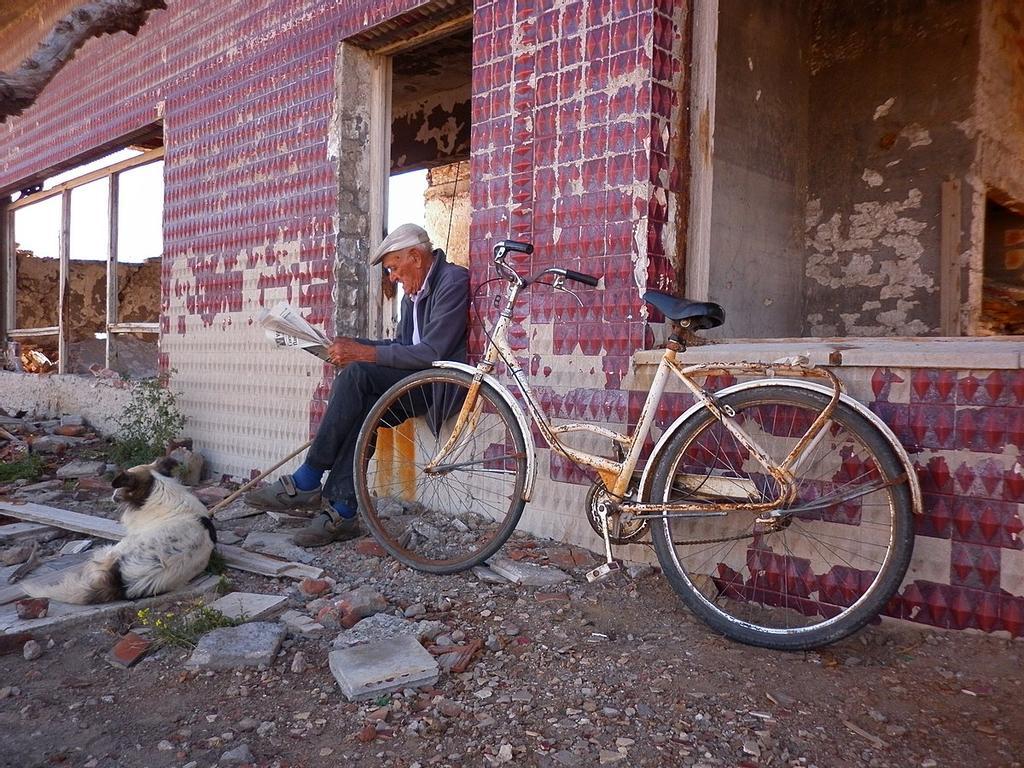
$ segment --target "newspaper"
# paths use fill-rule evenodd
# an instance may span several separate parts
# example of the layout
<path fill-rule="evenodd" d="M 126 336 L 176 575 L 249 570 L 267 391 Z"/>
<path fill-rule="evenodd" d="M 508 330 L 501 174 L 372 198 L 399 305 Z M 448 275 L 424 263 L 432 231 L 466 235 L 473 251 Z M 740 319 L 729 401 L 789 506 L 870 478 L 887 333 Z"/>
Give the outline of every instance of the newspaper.
<path fill-rule="evenodd" d="M 264 309 L 257 315 L 256 324 L 265 329 L 265 335 L 280 347 L 302 349 L 330 363 L 327 350 L 331 342 L 320 330 L 311 325 L 292 307 L 286 301 L 281 301 L 270 309 Z"/>

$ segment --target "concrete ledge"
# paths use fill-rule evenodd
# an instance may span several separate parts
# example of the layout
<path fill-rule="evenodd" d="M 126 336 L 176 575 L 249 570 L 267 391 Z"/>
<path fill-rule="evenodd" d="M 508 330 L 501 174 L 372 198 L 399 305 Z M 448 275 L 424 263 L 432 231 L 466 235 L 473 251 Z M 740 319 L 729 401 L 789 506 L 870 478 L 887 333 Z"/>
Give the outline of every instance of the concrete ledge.
<path fill-rule="evenodd" d="M 933 338 L 829 338 L 805 338 L 758 340 L 738 340 L 690 348 L 679 358 L 686 363 L 729 362 L 770 362 L 794 356 L 806 356 L 811 364 L 834 367 L 938 368 L 971 370 L 1020 369 L 1024 363 L 1024 338 L 1010 337 L 954 338 L 937 337 Z M 662 350 L 645 350 L 633 354 L 633 366 L 657 366 L 662 356 Z"/>
<path fill-rule="evenodd" d="M 103 434 L 110 434 L 117 430 L 116 420 L 130 400 L 132 390 L 126 385 L 119 387 L 109 380 L 82 375 L 40 375 L 0 371 L 0 407 L 10 412 L 24 411 L 39 418 L 55 418 L 65 414 L 75 414 L 83 416 L 91 426 Z"/>

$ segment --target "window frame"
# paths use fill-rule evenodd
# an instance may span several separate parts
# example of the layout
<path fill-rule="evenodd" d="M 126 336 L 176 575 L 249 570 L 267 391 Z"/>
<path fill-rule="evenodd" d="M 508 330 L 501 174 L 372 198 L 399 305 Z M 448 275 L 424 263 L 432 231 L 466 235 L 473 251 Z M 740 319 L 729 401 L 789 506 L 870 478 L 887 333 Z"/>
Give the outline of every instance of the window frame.
<path fill-rule="evenodd" d="M 68 280 L 70 264 L 70 207 L 72 190 L 103 178 L 108 178 L 108 249 L 106 263 L 106 319 L 105 366 L 111 368 L 116 356 L 116 335 L 141 332 L 160 334 L 160 322 L 118 323 L 118 286 L 117 282 L 119 178 L 122 173 L 163 160 L 165 152 L 164 147 L 157 147 L 133 157 L 60 183 L 50 189 L 30 194 L 4 206 L 2 211 L 5 235 L 3 245 L 4 252 L 2 264 L 4 277 L 3 308 L 3 338 L 5 346 L 16 339 L 58 335 L 58 374 L 67 374 Z M 60 195 L 61 199 L 61 224 L 59 238 L 58 325 L 35 328 L 19 328 L 15 326 L 17 293 L 17 260 L 14 221 L 15 211 Z"/>

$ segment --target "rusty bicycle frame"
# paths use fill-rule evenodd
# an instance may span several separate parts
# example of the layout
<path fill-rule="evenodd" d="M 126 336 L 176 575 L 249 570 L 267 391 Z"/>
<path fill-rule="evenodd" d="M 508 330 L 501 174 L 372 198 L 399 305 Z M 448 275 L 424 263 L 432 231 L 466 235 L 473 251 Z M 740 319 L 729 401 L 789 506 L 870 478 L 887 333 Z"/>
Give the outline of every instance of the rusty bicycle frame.
<path fill-rule="evenodd" d="M 598 511 L 604 531 L 607 566 L 613 563 L 607 517 L 613 511 L 627 512 L 636 518 L 697 517 L 723 516 L 733 511 L 757 512 L 766 523 L 779 515 L 771 514 L 792 502 L 797 492 L 792 471 L 816 443 L 841 398 L 841 388 L 837 377 L 827 369 L 795 364 L 737 363 L 680 364 L 677 356 L 687 348 L 677 332 L 686 324 L 675 323 L 634 430 L 628 435 L 589 423 L 552 424 L 542 409 L 507 340 L 514 307 L 522 291 L 545 274 L 552 276 L 552 283 L 541 283 L 571 294 L 583 305 L 575 293 L 565 287 L 565 269 L 547 269 L 528 281 L 506 264 L 503 251 L 494 260 L 500 274 L 508 283 L 504 305 L 495 324 L 449 438 L 425 468 L 427 472 L 442 472 L 455 466 L 443 464 L 466 429 L 474 429 L 483 403 L 477 398 L 485 376 L 491 375 L 499 361 L 503 362 L 522 393 L 530 415 L 551 449 L 565 458 L 596 470 L 611 498 L 618 500 L 615 511 L 602 503 Z M 703 406 L 739 441 L 776 481 L 781 492 L 773 501 L 651 502 L 626 498 L 658 405 L 671 375 L 675 375 Z M 696 382 L 695 377 L 729 373 L 741 375 L 786 376 L 823 379 L 831 386 L 831 399 L 781 463 L 776 463 L 734 419 L 735 412 Z M 559 436 L 582 431 L 611 439 L 620 449 L 623 458 L 620 462 L 564 445 Z"/>

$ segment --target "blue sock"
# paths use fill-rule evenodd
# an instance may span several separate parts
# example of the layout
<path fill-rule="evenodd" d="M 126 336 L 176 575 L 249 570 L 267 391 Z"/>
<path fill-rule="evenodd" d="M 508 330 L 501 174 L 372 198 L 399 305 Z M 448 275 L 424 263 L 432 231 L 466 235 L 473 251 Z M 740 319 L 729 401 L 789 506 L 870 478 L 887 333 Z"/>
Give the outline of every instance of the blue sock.
<path fill-rule="evenodd" d="M 302 491 L 310 491 L 320 487 L 324 470 L 319 470 L 312 467 L 304 462 L 292 475 L 293 480 L 297 488 Z"/>
<path fill-rule="evenodd" d="M 352 503 L 341 500 L 335 500 L 330 502 L 331 508 L 343 518 L 350 519 L 355 517 L 357 512 L 356 505 Z"/>

